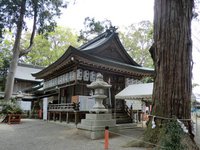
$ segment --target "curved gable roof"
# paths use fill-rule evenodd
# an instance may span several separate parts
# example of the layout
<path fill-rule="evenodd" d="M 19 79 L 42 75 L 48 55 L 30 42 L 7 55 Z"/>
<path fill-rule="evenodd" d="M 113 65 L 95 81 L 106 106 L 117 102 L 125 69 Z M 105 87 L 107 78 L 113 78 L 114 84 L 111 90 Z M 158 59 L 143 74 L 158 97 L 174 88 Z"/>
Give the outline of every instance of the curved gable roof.
<path fill-rule="evenodd" d="M 103 33 L 93 39 L 79 47 L 78 49 L 82 51 L 93 50 L 93 49 L 98 47 L 103 44 L 105 44 L 108 40 L 114 36 L 115 32 L 116 31 L 110 30 L 105 30 L 107 31 Z"/>
<path fill-rule="evenodd" d="M 110 45 L 114 43 L 115 47 L 116 46 L 114 50 L 119 54 L 119 56 L 122 60 L 122 62 L 127 63 L 131 65 L 137 66 L 141 66 L 135 62 L 130 56 L 125 49 L 120 40 L 118 36 L 118 33 L 114 32 L 116 31 L 116 28 L 114 27 L 112 27 L 105 32 L 101 34 L 92 40 L 78 48 L 78 50 L 94 55 L 99 55 L 99 53 L 98 49 L 101 49 L 101 46 L 103 50 L 107 50 L 105 49 L 105 45 Z M 107 58 L 107 55 L 103 56 L 101 56 Z M 116 61 L 118 61 L 117 58 Z"/>
<path fill-rule="evenodd" d="M 74 56 L 78 57 L 76 58 L 74 57 L 73 59 L 77 59 L 77 61 L 82 61 L 87 64 L 88 62 L 91 64 L 98 64 L 95 66 L 99 66 L 99 64 L 108 68 L 112 69 L 112 67 L 115 68 L 119 67 L 122 70 L 130 70 L 130 72 L 136 71 L 137 73 L 142 74 L 153 74 L 153 70 L 142 67 L 135 62 L 129 55 L 126 51 L 121 42 L 119 38 L 115 28 L 113 30 L 112 28 L 98 36 L 92 40 L 76 49 L 75 47 L 69 46 L 69 47 L 63 55 L 56 61 L 41 71 L 37 73 L 31 74 L 35 77 L 40 79 L 45 77 L 61 69 L 74 60 L 70 59 Z M 114 46 L 114 50 L 116 55 L 118 55 L 118 59 L 114 58 L 115 59 L 110 59 L 109 56 L 104 56 L 102 58 L 101 52 L 106 52 L 110 48 L 109 46 L 113 44 Z M 123 60 L 121 61 L 117 60 L 119 59 Z M 78 59 L 81 58 L 81 60 Z M 109 51 L 108 54 L 109 55 Z"/>

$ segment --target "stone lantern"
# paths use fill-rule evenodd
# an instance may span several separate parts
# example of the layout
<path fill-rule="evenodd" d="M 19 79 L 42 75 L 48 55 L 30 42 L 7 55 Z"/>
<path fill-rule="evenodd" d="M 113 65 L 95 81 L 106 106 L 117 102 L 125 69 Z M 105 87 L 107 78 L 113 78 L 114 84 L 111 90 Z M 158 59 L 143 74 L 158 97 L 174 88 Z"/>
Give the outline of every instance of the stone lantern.
<path fill-rule="evenodd" d="M 99 72 L 97 75 L 96 81 L 92 82 L 91 84 L 87 85 L 88 88 L 93 89 L 94 89 L 94 95 L 90 96 L 95 99 L 95 103 L 93 107 L 90 111 L 90 113 L 86 114 L 86 118 L 81 120 L 81 123 L 76 127 L 81 131 L 87 136 L 92 139 L 97 139 L 102 138 L 104 137 L 104 133 L 105 127 L 109 127 L 109 130 L 114 131 L 116 131 L 117 130 L 116 125 L 116 120 L 114 119 L 112 119 L 112 114 L 108 112 L 108 111 L 102 103 L 103 100 L 107 97 L 104 92 L 104 90 L 109 88 L 112 86 L 104 81 L 103 82 L 103 77 Z"/>
<path fill-rule="evenodd" d="M 91 97 L 95 99 L 95 104 L 91 110 L 89 111 L 93 113 L 93 112 L 98 113 L 104 113 L 108 112 L 108 111 L 102 103 L 103 101 L 103 100 L 108 96 L 104 95 L 105 89 L 107 89 L 111 87 L 113 85 L 110 85 L 104 81 L 103 82 L 103 78 L 102 74 L 98 73 L 97 76 L 97 77 L 96 81 L 92 82 L 91 84 L 87 85 L 88 88 L 93 89 L 94 89 L 94 95 L 92 96 Z"/>

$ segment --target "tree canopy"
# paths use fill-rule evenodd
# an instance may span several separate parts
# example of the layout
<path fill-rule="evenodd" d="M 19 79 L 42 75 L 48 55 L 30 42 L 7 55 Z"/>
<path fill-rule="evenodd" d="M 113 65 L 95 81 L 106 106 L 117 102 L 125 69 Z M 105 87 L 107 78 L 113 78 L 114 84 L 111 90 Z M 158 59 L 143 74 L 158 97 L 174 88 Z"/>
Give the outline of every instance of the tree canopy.
<path fill-rule="evenodd" d="M 96 36 L 104 32 L 104 31 L 112 26 L 112 22 L 110 20 L 96 21 L 94 17 L 93 18 L 87 17 L 86 17 L 84 21 L 84 29 L 81 29 L 80 32 L 78 39 L 78 41 L 85 42 L 89 41 L 90 40 Z"/>
<path fill-rule="evenodd" d="M 0 5 L 0 40 L 1 42 L 4 37 L 4 31 L 7 29 L 12 32 L 15 38 L 12 50 L 13 52 L 8 74 L 7 79 L 6 85 L 5 94 L 4 98 L 7 100 L 11 97 L 13 88 L 14 81 L 14 77 L 16 70 L 18 61 L 20 57 L 28 53 L 31 49 L 33 45 L 34 41 L 35 32 L 37 31 L 40 34 L 44 34 L 48 31 L 53 31 L 56 24 L 55 18 L 56 16 L 60 16 L 61 12 L 61 8 L 65 8 L 67 3 L 63 0 L 47 0 L 49 1 L 43 0 L 19 0 L 13 1 L 1 0 Z M 29 46 L 24 49 L 22 49 L 21 44 L 20 46 L 22 35 L 22 31 L 28 29 L 28 27 L 26 21 L 31 19 L 33 23 L 31 35 L 29 41 Z"/>
<path fill-rule="evenodd" d="M 33 22 L 35 19 L 35 26 L 37 23 L 37 29 L 38 33 L 43 33 L 53 31 L 56 24 L 55 17 L 61 15 L 61 8 L 66 8 L 67 6 L 67 1 L 61 0 L 47 0 L 49 1 L 43 0 L 16 0 L 12 1 L 8 0 L 1 0 L 0 5 L 0 36 L 2 39 L 5 29 L 10 29 L 8 30 L 13 31 L 17 29 L 17 25 L 19 21 L 20 15 L 20 10 L 23 2 L 25 6 L 24 13 L 24 18 L 22 22 L 23 24 L 23 29 L 28 29 L 27 22 L 27 20 L 34 19 Z"/>
<path fill-rule="evenodd" d="M 56 27 L 54 32 L 47 32 L 48 36 L 47 37 L 43 35 L 37 34 L 34 40 L 35 40 L 35 43 L 31 51 L 24 57 L 23 57 L 22 61 L 32 64 L 42 66 L 47 66 L 57 60 L 67 49 L 70 45 L 74 46 L 75 47 L 79 46 L 79 44 L 77 41 L 78 36 L 71 31 L 71 29 L 62 27 Z M 26 46 L 28 44 L 28 40 L 24 41 Z M 31 34 L 26 35 L 29 37 L 30 35 Z"/>
<path fill-rule="evenodd" d="M 8 65 L 11 59 L 12 53 L 12 46 L 14 42 L 14 40 L 12 36 L 12 33 L 8 31 L 5 31 L 4 34 L 6 37 L 3 39 L 2 40 L 0 43 L 0 48 L 1 46 L 0 53 L 0 68 L 8 67 L 10 65 Z"/>
<path fill-rule="evenodd" d="M 130 25 L 131 26 L 126 27 L 124 31 L 120 32 L 120 38 L 125 48 L 130 55 L 136 62 L 142 66 L 149 67 L 153 67 L 153 62 L 150 55 L 149 50 L 153 43 L 153 26 L 151 22 L 149 21 L 142 21 L 138 23 Z"/>

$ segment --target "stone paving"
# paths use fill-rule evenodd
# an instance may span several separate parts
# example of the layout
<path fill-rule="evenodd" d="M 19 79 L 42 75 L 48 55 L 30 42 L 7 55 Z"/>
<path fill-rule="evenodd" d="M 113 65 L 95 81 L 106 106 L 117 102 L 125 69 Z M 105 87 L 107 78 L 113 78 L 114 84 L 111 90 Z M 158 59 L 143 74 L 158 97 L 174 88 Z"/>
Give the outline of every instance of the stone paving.
<path fill-rule="evenodd" d="M 23 119 L 21 124 L 11 125 L 4 124 L 0 124 L 0 150 L 81 150 L 104 150 L 104 139 L 97 140 L 93 140 L 89 139 L 83 135 L 80 131 L 75 128 L 74 124 L 59 123 L 53 122 L 48 122 L 40 120 Z M 109 150 L 144 150 L 144 148 L 123 148 L 122 146 L 128 142 L 139 138 L 143 134 L 143 130 L 137 128 L 135 129 L 124 129 L 118 133 L 122 135 L 115 135 L 110 138 L 109 143 Z M 197 134 L 196 141 L 200 146 L 200 118 L 198 118 L 198 124 L 197 129 L 198 133 Z"/>
<path fill-rule="evenodd" d="M 76 129 L 74 125 L 70 126 L 65 123 L 48 122 L 40 120 L 32 120 L 26 119 L 21 121 L 23 123 L 14 125 L 0 124 L 0 150 L 81 150 L 104 150 L 104 139 L 98 140 L 92 140 L 87 138 Z M 136 133 L 131 137 L 117 136 L 113 136 L 109 141 L 109 150 L 145 150 L 142 148 L 123 148 L 122 145 L 125 145 L 127 141 L 134 140 L 131 138 L 138 138 L 142 133 L 141 129 L 140 131 L 133 131 Z M 130 130 L 126 130 L 130 135 Z"/>

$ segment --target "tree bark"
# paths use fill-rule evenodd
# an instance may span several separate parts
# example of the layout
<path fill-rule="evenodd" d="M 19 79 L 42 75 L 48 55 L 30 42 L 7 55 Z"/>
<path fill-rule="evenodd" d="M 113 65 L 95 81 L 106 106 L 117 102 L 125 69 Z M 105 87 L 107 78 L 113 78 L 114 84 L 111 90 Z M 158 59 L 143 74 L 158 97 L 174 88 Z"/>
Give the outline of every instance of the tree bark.
<path fill-rule="evenodd" d="M 192 49 L 191 28 L 192 12 L 194 1 L 192 0 L 155 0 L 154 5 L 154 43 L 153 48 L 150 49 L 151 55 L 153 59 L 155 67 L 155 77 L 153 93 L 152 100 L 153 100 L 152 109 L 152 115 L 157 116 L 161 118 L 173 118 L 174 116 L 180 119 L 191 119 L 191 104 L 192 84 L 191 80 L 192 76 Z M 146 135 L 153 135 L 155 139 L 160 140 L 160 133 L 158 130 L 163 126 L 157 126 L 157 129 L 152 129 L 150 123 L 146 133 Z M 192 134 L 191 122 L 183 121 L 188 128 L 190 135 Z M 192 141 L 194 136 L 190 136 Z M 163 122 L 160 120 L 160 125 Z"/>
<path fill-rule="evenodd" d="M 8 75 L 7 77 L 5 93 L 4 98 L 5 100 L 9 100 L 11 98 L 13 90 L 14 83 L 14 79 L 15 75 L 18 62 L 20 51 L 20 43 L 21 37 L 23 26 L 24 15 L 26 10 L 26 0 L 22 0 L 21 5 L 20 15 L 19 20 L 17 26 L 17 31 L 15 39 L 15 42 L 13 48 L 13 54 L 9 69 Z"/>
<path fill-rule="evenodd" d="M 192 85 L 191 81 L 192 75 L 192 49 L 191 30 L 192 10 L 194 1 L 190 0 L 156 0 L 154 8 L 154 58 L 155 56 L 154 62 L 156 75 L 155 80 L 153 94 L 153 114 L 158 115 L 164 117 L 171 118 L 174 116 L 181 119 L 190 119 L 190 106 Z"/>
<path fill-rule="evenodd" d="M 29 53 L 31 50 L 34 43 L 34 40 L 36 28 L 37 19 L 38 13 L 38 0 L 34 0 L 33 3 L 33 9 L 34 13 L 33 22 L 33 26 L 31 35 L 28 48 L 24 50 L 20 50 L 19 59 L 22 55 L 23 56 Z"/>

